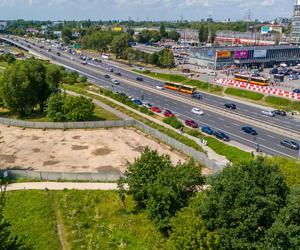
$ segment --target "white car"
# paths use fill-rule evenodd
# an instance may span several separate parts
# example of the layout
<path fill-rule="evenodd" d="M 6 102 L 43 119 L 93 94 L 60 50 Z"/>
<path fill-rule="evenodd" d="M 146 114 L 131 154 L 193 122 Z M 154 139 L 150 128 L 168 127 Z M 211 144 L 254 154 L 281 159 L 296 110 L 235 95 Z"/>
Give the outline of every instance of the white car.
<path fill-rule="evenodd" d="M 119 81 L 115 79 L 113 79 L 111 80 L 113 84 L 118 85 L 119 83 Z"/>
<path fill-rule="evenodd" d="M 209 74 L 207 75 L 212 76 L 217 76 L 217 73 L 213 71 L 207 73 Z"/>
<path fill-rule="evenodd" d="M 164 90 L 164 87 L 160 86 L 156 86 L 156 89 L 160 90 Z"/>
<path fill-rule="evenodd" d="M 204 115 L 204 112 L 201 110 L 197 108 L 194 108 L 190 111 L 193 113 L 202 116 L 200 115 Z"/>
<path fill-rule="evenodd" d="M 261 111 L 263 115 L 271 117 L 274 117 L 275 115 L 276 114 L 272 111 L 266 110 L 262 110 L 264 111 Z"/>

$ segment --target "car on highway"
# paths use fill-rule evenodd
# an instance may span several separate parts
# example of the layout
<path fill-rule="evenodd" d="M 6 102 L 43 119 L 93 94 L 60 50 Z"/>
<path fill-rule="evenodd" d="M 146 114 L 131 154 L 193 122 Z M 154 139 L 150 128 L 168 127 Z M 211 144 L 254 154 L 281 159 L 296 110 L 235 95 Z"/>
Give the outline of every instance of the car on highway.
<path fill-rule="evenodd" d="M 235 110 L 236 108 L 236 104 L 230 103 L 226 103 L 225 102 L 224 107 L 228 109 Z"/>
<path fill-rule="evenodd" d="M 87 61 L 81 61 L 82 66 L 83 65 L 87 65 Z"/>
<path fill-rule="evenodd" d="M 216 131 L 215 130 L 214 135 L 217 139 L 219 139 L 223 141 L 230 141 L 229 135 L 228 137 L 225 133 L 224 133 L 220 131 Z"/>
<path fill-rule="evenodd" d="M 196 92 L 195 92 L 193 93 L 192 94 L 192 98 L 198 99 L 198 100 L 202 99 L 202 95 L 200 93 Z"/>
<path fill-rule="evenodd" d="M 253 135 L 257 135 L 257 131 L 253 128 L 249 126 L 244 126 L 246 127 L 242 127 L 242 131 L 248 134 Z"/>
<path fill-rule="evenodd" d="M 110 78 L 110 76 L 106 74 L 103 76 L 108 79 Z"/>
<path fill-rule="evenodd" d="M 294 93 L 300 94 L 300 89 L 294 89 L 293 92 Z"/>
<path fill-rule="evenodd" d="M 262 110 L 261 113 L 266 116 L 273 117 L 275 117 L 275 113 L 272 111 L 266 110 Z"/>
<path fill-rule="evenodd" d="M 203 126 L 201 129 L 202 132 L 208 134 L 209 135 L 213 135 L 214 133 L 213 129 L 212 129 L 208 126 Z"/>
<path fill-rule="evenodd" d="M 134 99 L 133 101 L 136 105 L 141 106 L 143 105 L 143 102 L 142 101 L 138 99 Z"/>
<path fill-rule="evenodd" d="M 158 107 L 153 107 L 152 106 L 151 111 L 157 113 L 161 113 L 161 109 Z"/>
<path fill-rule="evenodd" d="M 207 73 L 209 74 L 207 75 L 212 76 L 217 76 L 217 73 L 214 71 L 212 71 Z"/>
<path fill-rule="evenodd" d="M 136 80 L 139 81 L 143 81 L 143 78 L 141 77 L 137 77 Z"/>
<path fill-rule="evenodd" d="M 280 146 L 281 145 L 288 148 L 296 150 L 299 150 L 299 144 L 296 142 L 295 141 L 286 139 L 287 140 L 283 140 L 280 142 Z"/>
<path fill-rule="evenodd" d="M 185 120 L 185 124 L 190 127 L 193 128 L 199 128 L 198 122 L 197 124 L 195 121 L 191 120 Z"/>
<path fill-rule="evenodd" d="M 55 53 L 58 55 L 56 56 L 61 56 L 60 52 Z"/>
<path fill-rule="evenodd" d="M 160 90 L 164 90 L 164 87 L 158 85 L 157 87 L 156 85 L 156 89 Z"/>
<path fill-rule="evenodd" d="M 281 110 L 274 110 L 273 113 L 280 116 L 287 116 L 287 113 L 285 111 Z"/>
<path fill-rule="evenodd" d="M 119 81 L 115 79 L 113 79 L 111 80 L 113 84 L 118 85 L 119 85 Z"/>
<path fill-rule="evenodd" d="M 191 112 L 193 113 L 202 116 L 200 115 L 204 115 L 204 112 L 198 108 L 192 108 Z"/>
<path fill-rule="evenodd" d="M 154 106 L 150 103 L 143 103 L 143 106 L 149 109 L 150 109 Z"/>
<path fill-rule="evenodd" d="M 114 72 L 114 69 L 112 69 L 108 70 L 112 73 Z"/>
<path fill-rule="evenodd" d="M 169 110 L 165 110 L 163 114 L 165 117 L 175 117 L 175 114 L 171 113 L 173 112 Z"/>
<path fill-rule="evenodd" d="M 120 72 L 116 72 L 115 75 L 120 76 L 121 76 L 121 73 Z"/>
<path fill-rule="evenodd" d="M 76 59 L 72 57 L 70 59 L 73 61 Z"/>

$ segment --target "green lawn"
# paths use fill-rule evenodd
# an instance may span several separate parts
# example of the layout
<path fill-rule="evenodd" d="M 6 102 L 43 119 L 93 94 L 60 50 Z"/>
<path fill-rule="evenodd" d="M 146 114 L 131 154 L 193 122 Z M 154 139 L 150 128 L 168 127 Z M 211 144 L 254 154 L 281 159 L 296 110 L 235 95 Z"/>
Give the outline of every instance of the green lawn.
<path fill-rule="evenodd" d="M 165 249 L 165 243 L 163 238 L 157 231 L 148 219 L 144 213 L 140 213 L 134 210 L 134 205 L 133 200 L 128 196 L 126 200 L 126 211 L 118 197 L 117 192 L 111 191 L 84 191 L 66 190 L 64 191 L 20 191 L 8 193 L 7 203 L 5 209 L 5 217 L 12 225 L 12 231 L 20 237 L 30 249 L 47 250 L 57 250 L 61 249 L 59 240 L 57 236 L 56 215 L 59 214 L 61 228 L 63 228 L 62 236 L 68 249 L 126 249 L 130 250 L 137 249 Z"/>
<path fill-rule="evenodd" d="M 225 94 L 241 97 L 247 99 L 258 101 L 262 100 L 264 97 L 264 95 L 259 93 L 254 92 L 240 89 L 232 88 L 228 88 L 225 90 Z"/>

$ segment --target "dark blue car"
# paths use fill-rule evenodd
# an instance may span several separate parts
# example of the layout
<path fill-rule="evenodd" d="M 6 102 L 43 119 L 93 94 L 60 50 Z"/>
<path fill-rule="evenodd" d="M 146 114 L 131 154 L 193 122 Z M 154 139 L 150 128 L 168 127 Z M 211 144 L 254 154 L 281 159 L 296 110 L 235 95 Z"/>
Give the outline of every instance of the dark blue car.
<path fill-rule="evenodd" d="M 300 94 L 300 89 L 294 89 L 293 92 L 299 94 Z"/>
<path fill-rule="evenodd" d="M 133 101 L 135 102 L 134 103 L 139 106 L 143 105 L 142 101 L 137 99 Z"/>
<path fill-rule="evenodd" d="M 216 131 L 215 133 L 214 131 L 214 136 L 218 139 L 222 140 L 223 141 L 230 141 L 229 137 L 224 133 L 220 131 Z"/>
<path fill-rule="evenodd" d="M 214 131 L 209 127 L 207 126 L 203 126 L 201 129 L 202 132 L 208 134 L 209 135 L 213 135 Z"/>
<path fill-rule="evenodd" d="M 246 126 L 242 128 L 242 131 L 248 134 L 253 135 L 257 135 L 257 133 L 255 129 L 251 127 Z"/>

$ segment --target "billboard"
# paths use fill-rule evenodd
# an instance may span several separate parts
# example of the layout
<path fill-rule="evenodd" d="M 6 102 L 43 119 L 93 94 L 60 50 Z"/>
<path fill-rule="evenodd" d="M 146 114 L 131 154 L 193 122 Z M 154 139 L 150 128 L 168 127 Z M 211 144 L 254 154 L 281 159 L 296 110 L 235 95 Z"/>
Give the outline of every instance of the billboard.
<path fill-rule="evenodd" d="M 268 26 L 262 26 L 261 29 L 261 34 L 265 34 L 269 33 L 270 29 L 270 27 Z"/>
<path fill-rule="evenodd" d="M 243 50 L 239 51 L 235 51 L 234 54 L 234 59 L 247 59 L 249 54 L 248 51 L 249 50 Z"/>
<path fill-rule="evenodd" d="M 218 51 L 217 54 L 217 59 L 222 59 L 220 58 L 226 59 L 231 57 L 231 52 L 229 51 Z"/>
<path fill-rule="evenodd" d="M 208 50 L 207 55 L 209 57 L 213 57 L 214 55 L 213 51 L 212 50 Z"/>
<path fill-rule="evenodd" d="M 265 58 L 267 54 L 267 50 L 254 50 L 254 53 L 253 58 Z"/>

